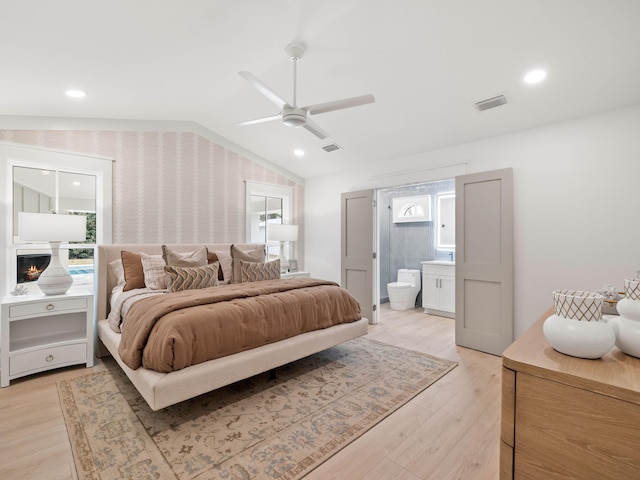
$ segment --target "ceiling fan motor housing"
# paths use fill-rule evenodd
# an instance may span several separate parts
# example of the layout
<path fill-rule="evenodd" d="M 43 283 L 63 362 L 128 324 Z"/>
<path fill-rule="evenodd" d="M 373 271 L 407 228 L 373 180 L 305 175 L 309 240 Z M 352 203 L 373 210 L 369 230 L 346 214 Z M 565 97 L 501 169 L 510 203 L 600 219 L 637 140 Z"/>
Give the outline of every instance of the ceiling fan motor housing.
<path fill-rule="evenodd" d="M 290 108 L 283 111 L 282 119 L 284 124 L 291 127 L 297 127 L 302 126 L 306 123 L 307 119 L 307 113 L 305 109 L 299 108 Z"/>

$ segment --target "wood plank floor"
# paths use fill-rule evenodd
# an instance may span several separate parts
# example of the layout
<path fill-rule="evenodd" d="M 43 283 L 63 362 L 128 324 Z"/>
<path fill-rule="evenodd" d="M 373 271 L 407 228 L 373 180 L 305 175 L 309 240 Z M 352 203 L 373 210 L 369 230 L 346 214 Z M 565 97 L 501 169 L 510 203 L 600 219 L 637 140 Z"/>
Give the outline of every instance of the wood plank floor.
<path fill-rule="evenodd" d="M 369 326 L 369 338 L 459 362 L 455 369 L 308 475 L 304 480 L 445 480 L 449 479 L 472 480 L 498 480 L 499 448 L 501 358 L 454 345 L 454 320 L 424 314 L 421 309 L 399 312 L 390 310 L 387 304 L 382 307 L 380 324 Z M 13 381 L 10 387 L 0 389 L 0 478 L 14 480 L 22 479 L 37 480 L 77 479 L 71 450 L 57 395 L 56 382 L 62 379 L 86 374 L 89 370 L 81 367 L 71 367 Z M 94 370 L 105 368 L 99 360 Z"/>

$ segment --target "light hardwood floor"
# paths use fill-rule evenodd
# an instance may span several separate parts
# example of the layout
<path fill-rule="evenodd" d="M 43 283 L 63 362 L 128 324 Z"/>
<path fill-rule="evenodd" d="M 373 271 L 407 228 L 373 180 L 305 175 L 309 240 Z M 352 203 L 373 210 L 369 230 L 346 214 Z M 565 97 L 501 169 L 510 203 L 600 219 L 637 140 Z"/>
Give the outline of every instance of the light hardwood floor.
<path fill-rule="evenodd" d="M 442 480 L 453 479 L 470 480 L 498 480 L 501 382 L 501 358 L 456 346 L 454 342 L 454 320 L 425 314 L 418 308 L 411 311 L 397 312 L 391 310 L 383 304 L 380 324 L 369 326 L 369 338 L 459 362 L 456 368 L 308 475 L 304 480 Z M 77 479 L 71 450 L 57 395 L 56 382 L 62 379 L 86 374 L 89 370 L 81 367 L 71 367 L 13 381 L 10 387 L 0 389 L 0 478 L 9 480 L 20 479 L 38 480 Z M 105 368 L 99 360 L 94 370 Z"/>

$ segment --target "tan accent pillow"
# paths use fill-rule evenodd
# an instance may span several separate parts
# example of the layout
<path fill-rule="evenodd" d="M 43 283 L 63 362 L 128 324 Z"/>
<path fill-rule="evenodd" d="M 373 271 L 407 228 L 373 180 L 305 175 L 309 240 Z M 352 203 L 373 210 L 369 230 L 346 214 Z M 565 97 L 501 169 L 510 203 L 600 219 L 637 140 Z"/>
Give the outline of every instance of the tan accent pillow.
<path fill-rule="evenodd" d="M 265 253 L 264 248 L 260 248 L 251 250 L 241 250 L 234 245 L 231 245 L 231 255 L 233 259 L 233 268 L 232 283 L 241 283 L 241 271 L 240 260 L 250 262 L 264 263 L 265 259 Z"/>
<path fill-rule="evenodd" d="M 126 291 L 145 287 L 144 271 L 143 268 L 140 254 L 127 251 L 121 251 L 121 258 L 123 267 L 125 282 L 125 284 L 122 291 Z"/>
<path fill-rule="evenodd" d="M 231 283 L 233 274 L 233 260 L 229 251 L 217 251 L 213 253 L 215 253 L 217 257 L 220 264 L 220 270 L 222 271 L 222 275 L 223 279 L 220 283 L 225 284 Z"/>
<path fill-rule="evenodd" d="M 216 262 L 220 263 L 218 256 L 215 252 L 208 252 L 207 256 L 208 262 L 208 264 L 212 264 Z M 224 278 L 223 269 L 219 267 L 218 270 L 218 281 L 221 282 L 225 279 Z"/>
<path fill-rule="evenodd" d="M 266 263 L 248 262 L 241 260 L 239 261 L 241 268 L 241 281 L 242 283 L 276 279 L 280 279 L 280 259 Z"/>
<path fill-rule="evenodd" d="M 194 267 L 207 265 L 207 248 L 203 246 L 192 252 L 178 252 L 165 245 L 162 245 L 162 256 L 167 266 Z"/>
<path fill-rule="evenodd" d="M 191 267 L 165 266 L 164 268 L 168 281 L 168 291 L 171 292 L 206 288 L 218 285 L 218 276 L 219 262 L 213 262 L 215 263 L 199 267 Z"/>
<path fill-rule="evenodd" d="M 167 287 L 167 277 L 164 268 L 166 264 L 161 255 L 149 255 L 141 251 L 140 255 L 143 267 L 145 284 L 147 288 L 155 290 L 166 289 Z"/>

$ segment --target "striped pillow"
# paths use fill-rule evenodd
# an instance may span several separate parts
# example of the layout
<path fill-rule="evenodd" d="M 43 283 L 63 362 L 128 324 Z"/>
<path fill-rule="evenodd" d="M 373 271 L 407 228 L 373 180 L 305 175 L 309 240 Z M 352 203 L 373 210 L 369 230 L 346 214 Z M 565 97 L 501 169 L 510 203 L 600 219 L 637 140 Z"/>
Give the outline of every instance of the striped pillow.
<path fill-rule="evenodd" d="M 215 262 L 209 265 L 198 267 L 189 267 L 167 266 L 164 269 L 167 275 L 168 287 L 168 292 L 174 292 L 212 287 L 218 285 L 218 273 L 219 263 Z"/>
<path fill-rule="evenodd" d="M 140 251 L 140 255 L 143 268 L 144 278 L 144 282 L 147 288 L 155 290 L 167 288 L 167 280 L 164 271 L 165 262 L 161 255 L 149 255 Z"/>
<path fill-rule="evenodd" d="M 280 259 L 266 263 L 256 262 L 248 262 L 243 260 L 239 260 L 241 273 L 241 283 L 276 279 L 280 278 Z"/>

